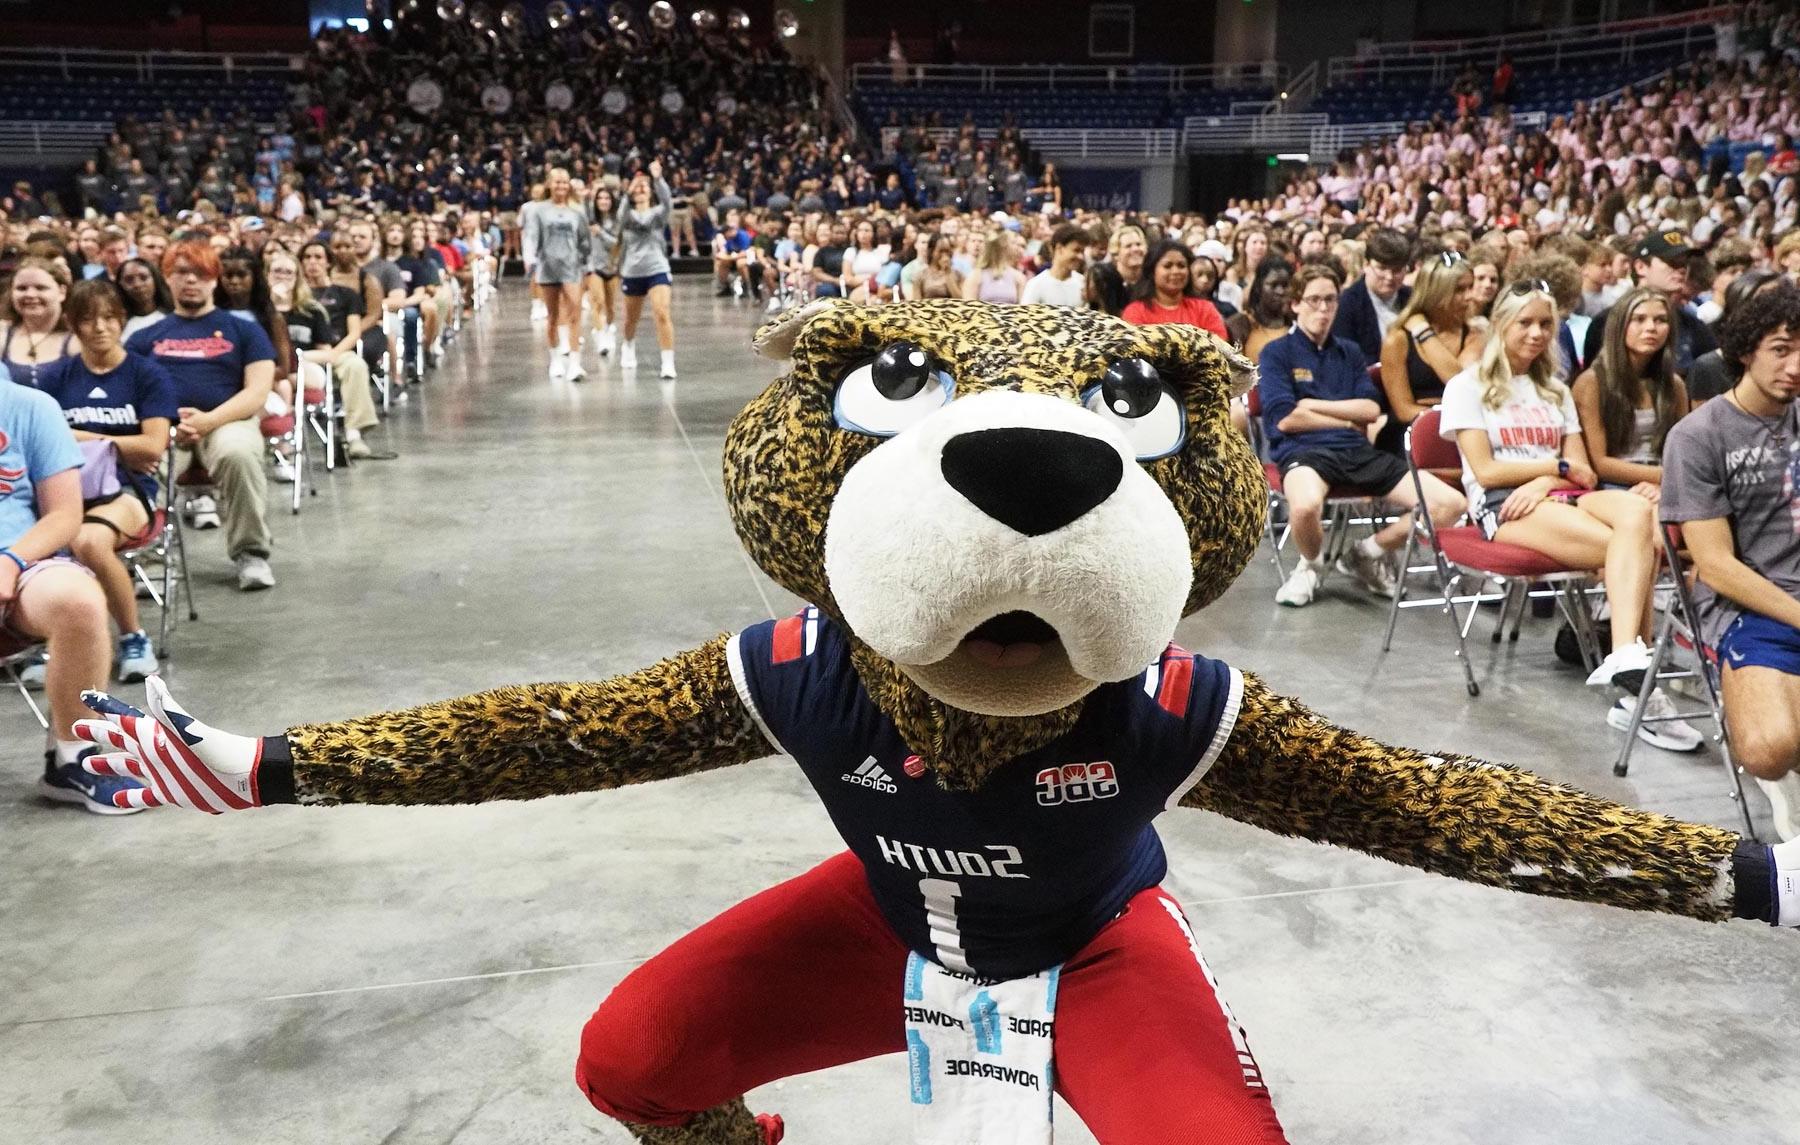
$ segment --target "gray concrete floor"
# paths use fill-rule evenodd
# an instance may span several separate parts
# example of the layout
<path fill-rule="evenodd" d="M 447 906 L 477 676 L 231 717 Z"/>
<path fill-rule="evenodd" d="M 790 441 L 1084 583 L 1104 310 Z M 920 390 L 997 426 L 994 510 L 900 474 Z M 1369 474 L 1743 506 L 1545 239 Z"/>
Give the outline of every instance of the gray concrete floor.
<path fill-rule="evenodd" d="M 110 821 L 37 801 L 38 733 L 16 698 L 0 701 L 0 1142 L 84 1145 L 627 1142 L 627 1135 L 592 1112 L 570 1082 L 577 1033 L 594 1006 L 632 966 L 723 908 L 837 850 L 837 840 L 796 769 L 779 759 L 665 785 L 543 802 L 450 809 L 284 809 L 220 819 L 169 811 Z M 584 385 L 553 383 L 516 287 L 473 325 L 424 394 L 391 423 L 403 460 L 333 476 L 299 518 L 279 517 L 276 592 L 238 596 L 215 532 L 193 544 L 202 620 L 180 628 L 170 683 L 195 713 L 230 730 L 265 731 L 519 681 L 610 675 L 794 605 L 742 558 L 719 495 L 718 456 L 728 419 L 777 369 L 749 355 L 750 313 L 684 281 L 677 295 L 682 379 L 672 387 L 598 367 Z M 1251 1039 L 1295 1143 L 1703 1142 L 1800 1140 L 1800 1096 L 1788 1066 L 1800 1027 L 1793 937 L 1746 924 L 1711 927 L 1460 886 L 1346 852 L 1275 838 L 1209 815 L 1182 812 L 1163 820 L 1179 895 Z M 1381 605 L 1334 580 L 1321 603 L 1298 612 L 1273 605 L 1274 575 L 1262 553 L 1224 602 L 1182 626 L 1183 642 L 1256 671 L 1344 723 L 1393 740 L 1516 762 L 1613 798 L 1731 827 L 1723 776 L 1712 761 L 1642 751 L 1627 782 L 1609 775 L 1619 736 L 1603 725 L 1605 701 L 1550 656 L 1551 625 L 1529 622 L 1518 646 L 1476 649 L 1484 696 L 1466 697 L 1438 614 L 1404 616 L 1398 654 L 1380 657 Z M 891 1058 L 793 1079 L 751 1099 L 785 1114 L 796 1145 L 907 1140 L 903 1065 Z M 1064 1109 L 1062 1142 L 1092 1141 Z"/>

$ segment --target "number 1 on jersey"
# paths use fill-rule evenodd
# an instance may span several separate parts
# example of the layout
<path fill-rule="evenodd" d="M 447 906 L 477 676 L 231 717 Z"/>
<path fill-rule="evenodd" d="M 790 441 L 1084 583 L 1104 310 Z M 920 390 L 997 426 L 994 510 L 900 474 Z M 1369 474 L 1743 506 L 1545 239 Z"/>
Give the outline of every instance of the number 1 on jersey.
<path fill-rule="evenodd" d="M 926 911 L 930 937 L 942 965 L 951 970 L 967 974 L 975 973 L 967 962 L 958 923 L 956 899 L 961 896 L 961 887 L 957 882 L 935 878 L 920 879 L 919 887 Z"/>

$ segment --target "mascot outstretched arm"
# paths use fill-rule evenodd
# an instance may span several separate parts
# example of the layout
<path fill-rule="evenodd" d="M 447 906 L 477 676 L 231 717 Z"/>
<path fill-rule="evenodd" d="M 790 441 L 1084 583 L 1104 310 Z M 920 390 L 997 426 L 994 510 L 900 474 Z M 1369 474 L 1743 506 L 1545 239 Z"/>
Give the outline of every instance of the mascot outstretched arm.
<path fill-rule="evenodd" d="M 1260 537 L 1264 477 L 1227 415 L 1227 398 L 1249 382 L 1248 364 L 1208 334 L 1043 307 L 934 302 L 866 309 L 825 302 L 788 314 L 758 333 L 759 348 L 794 364 L 733 421 L 724 458 L 729 504 L 741 538 L 764 572 L 814 605 L 609 681 L 517 687 L 255 739 L 215 729 L 188 716 L 153 678 L 148 713 L 103 695 L 79 733 L 102 747 L 86 766 L 144 783 L 124 800 L 223 811 L 279 803 L 451 803 L 534 798 L 681 776 L 783 752 L 801 768 L 845 840 L 847 852 L 709 921 L 624 979 L 587 1023 L 576 1073 L 586 1097 L 643 1141 L 687 1145 L 760 1145 L 780 1139 L 779 1119 L 751 1116 L 740 1095 L 782 1077 L 885 1053 L 906 1052 L 921 1144 L 1039 1145 L 1049 1141 L 1052 1089 L 1109 1145 L 1193 1140 L 1284 1141 L 1260 1068 L 1215 986 L 1180 906 L 1159 887 L 1168 866 L 1152 820 L 1176 806 L 1206 808 L 1266 828 L 1495 887 L 1704 918 L 1800 924 L 1799 854 L 1607 802 L 1502 765 L 1387 746 L 1327 722 L 1253 677 L 1170 643 L 1177 620 L 1215 600 L 1243 568 Z"/>

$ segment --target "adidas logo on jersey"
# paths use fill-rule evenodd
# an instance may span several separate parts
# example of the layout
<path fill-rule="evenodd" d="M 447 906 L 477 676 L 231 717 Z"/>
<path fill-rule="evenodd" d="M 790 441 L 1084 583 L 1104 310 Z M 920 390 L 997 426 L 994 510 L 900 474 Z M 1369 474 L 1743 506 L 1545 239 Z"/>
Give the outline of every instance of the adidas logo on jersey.
<path fill-rule="evenodd" d="M 897 787 L 887 772 L 870 756 L 853 772 L 844 773 L 840 778 L 843 782 L 861 785 L 885 793 L 897 793 Z"/>

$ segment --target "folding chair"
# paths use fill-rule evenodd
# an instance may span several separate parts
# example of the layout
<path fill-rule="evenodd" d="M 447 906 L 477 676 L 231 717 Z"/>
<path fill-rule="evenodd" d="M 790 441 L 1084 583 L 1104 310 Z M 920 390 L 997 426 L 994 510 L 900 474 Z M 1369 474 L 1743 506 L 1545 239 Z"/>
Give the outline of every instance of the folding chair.
<path fill-rule="evenodd" d="M 119 555 L 132 575 L 161 610 L 157 648 L 166 659 L 171 655 L 169 639 L 175 582 L 178 577 L 186 599 L 189 621 L 198 621 L 186 559 L 182 515 L 177 504 L 176 450 L 170 449 L 165 458 L 160 501 L 148 526 L 119 550 Z M 161 563 L 161 574 L 152 576 L 146 565 L 153 560 Z"/>
<path fill-rule="evenodd" d="M 336 445 L 341 412 L 336 406 L 335 371 L 324 364 L 304 360 L 300 362 L 301 396 L 301 409 L 305 426 L 301 433 L 302 449 L 308 432 L 319 443 L 324 452 L 326 471 L 333 471 L 336 467 Z M 310 452 L 307 456 L 310 467 Z"/>
<path fill-rule="evenodd" d="M 1680 552 L 1682 541 L 1679 525 L 1663 522 L 1664 553 L 1674 586 L 1669 603 L 1659 622 L 1648 669 L 1635 704 L 1623 747 L 1613 769 L 1614 776 L 1626 777 L 1642 724 L 1663 721 L 1701 719 L 1711 721 L 1717 730 L 1712 738 L 1732 786 L 1730 795 L 1742 813 L 1748 839 L 1757 837 L 1743 789 L 1741 770 L 1732 759 L 1720 692 L 1719 667 L 1716 649 L 1704 644 L 1699 637 L 1698 616 Z M 1647 704 L 1660 679 L 1693 678 L 1699 680 L 1703 710 L 1660 717 L 1646 716 Z M 1693 669 L 1664 669 L 1673 660 L 1676 647 L 1689 649 L 1697 666 Z"/>
<path fill-rule="evenodd" d="M 1480 604 L 1489 600 L 1500 600 L 1501 610 L 1492 639 L 1496 644 L 1511 617 L 1511 639 L 1516 641 L 1532 582 L 1544 581 L 1576 633 L 1586 665 L 1592 669 L 1601 659 L 1593 618 L 1584 598 L 1594 582 L 1592 570 L 1571 569 L 1535 550 L 1487 539 L 1478 526 L 1468 525 L 1439 529 L 1426 511 L 1422 472 L 1461 466 L 1457 447 L 1439 437 L 1440 411 L 1429 408 L 1417 419 L 1404 435 L 1408 467 L 1419 505 L 1413 514 L 1413 527 L 1402 555 L 1402 574 L 1395 593 L 1382 650 L 1389 652 L 1400 609 L 1438 605 L 1450 619 L 1458 640 L 1456 654 L 1462 667 L 1469 696 L 1480 696 L 1467 648 L 1467 638 Z M 1421 540 L 1432 558 L 1439 580 L 1441 596 L 1406 600 L 1406 572 Z M 1475 580 L 1475 594 L 1458 597 L 1457 589 L 1470 578 Z M 1501 592 L 1489 595 L 1482 590 L 1491 579 L 1500 586 Z M 1467 617 L 1458 617 L 1457 604 L 1468 604 Z"/>
<path fill-rule="evenodd" d="M 1269 459 L 1269 450 L 1261 418 L 1260 386 L 1252 386 L 1245 395 L 1247 419 L 1252 447 L 1262 465 L 1269 490 L 1268 510 L 1265 514 L 1265 534 L 1270 543 L 1272 559 L 1279 577 L 1285 579 L 1287 573 L 1280 554 L 1292 530 L 1287 522 L 1288 508 L 1281 467 Z M 1351 526 L 1366 525 L 1373 531 L 1379 527 L 1382 519 L 1377 511 L 1386 490 L 1374 491 L 1333 485 L 1328 491 L 1323 514 L 1326 542 L 1320 557 L 1329 564 L 1342 555 L 1348 544 Z M 1283 522 L 1278 529 L 1274 510 L 1283 509 Z M 1362 516 L 1352 516 L 1356 510 L 1362 510 Z"/>
<path fill-rule="evenodd" d="M 300 511 L 304 489 L 308 486 L 307 457 L 305 447 L 305 424 L 297 410 L 291 408 L 284 414 L 264 414 L 259 421 L 260 430 L 270 451 L 277 452 L 283 444 L 291 448 L 294 476 L 291 511 L 296 516 Z"/>
<path fill-rule="evenodd" d="M 32 662 L 45 646 L 39 641 L 27 641 L 0 628 L 0 678 L 10 685 L 23 699 L 39 725 L 47 732 L 49 728 L 47 717 L 25 685 L 19 674 L 19 669 Z"/>

